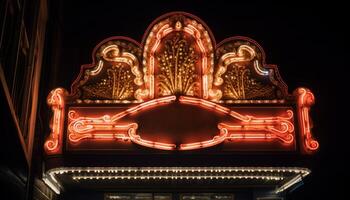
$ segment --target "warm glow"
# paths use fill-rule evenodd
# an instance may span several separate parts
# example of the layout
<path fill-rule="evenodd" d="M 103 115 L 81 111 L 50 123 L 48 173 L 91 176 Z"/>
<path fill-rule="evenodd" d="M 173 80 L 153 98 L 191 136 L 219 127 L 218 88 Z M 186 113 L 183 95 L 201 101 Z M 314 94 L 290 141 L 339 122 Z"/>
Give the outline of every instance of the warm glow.
<path fill-rule="evenodd" d="M 188 26 L 184 28 L 185 32 L 189 33 L 191 35 L 196 38 L 196 42 L 202 54 L 202 68 L 201 70 L 203 75 L 202 76 L 203 98 L 206 99 L 208 98 L 208 90 L 209 92 L 208 85 L 208 77 L 206 74 L 209 72 L 207 60 L 208 53 L 202 42 L 201 36 L 201 32 L 195 27 L 193 25 L 189 24 Z"/>
<path fill-rule="evenodd" d="M 46 172 L 43 179 L 46 184 L 58 194 L 59 194 L 61 187 L 60 179 L 56 178 L 62 175 L 71 178 L 73 182 L 90 181 L 103 181 L 121 181 L 136 180 L 140 181 L 163 180 L 180 180 L 184 181 L 199 180 L 205 181 L 218 180 L 250 180 L 274 183 L 283 183 L 281 186 L 276 188 L 275 193 L 281 193 L 300 181 L 311 173 L 310 169 L 295 167 L 188 167 L 178 166 L 176 167 L 68 167 L 51 169 Z"/>
<path fill-rule="evenodd" d="M 258 60 L 255 60 L 254 63 L 254 68 L 256 72 L 260 75 L 265 76 L 269 75 L 269 71 L 262 68 L 260 65 Z"/>
<path fill-rule="evenodd" d="M 51 122 L 50 129 L 51 127 L 51 132 L 48 139 L 46 141 L 44 145 L 47 154 L 51 154 L 60 152 L 61 150 L 61 140 L 63 128 L 64 120 L 64 106 L 65 108 L 64 98 L 65 90 L 61 88 L 57 88 L 50 93 L 47 99 L 47 102 L 49 106 L 51 106 L 53 112 L 53 116 Z"/>
<path fill-rule="evenodd" d="M 173 28 L 169 21 L 165 20 L 154 26 L 147 39 L 146 42 L 144 54 L 145 64 L 144 72 L 146 73 L 145 78 L 146 85 L 149 91 L 148 94 L 150 99 L 154 98 L 155 90 L 155 75 L 156 59 L 155 55 L 157 50 L 161 47 L 163 38 L 169 34 L 175 31 L 182 31 L 190 35 L 194 38 L 197 45 L 201 53 L 201 76 L 202 82 L 201 86 L 202 90 L 202 97 L 207 100 L 211 86 L 211 82 L 213 70 L 213 58 L 210 52 L 212 52 L 211 40 L 208 34 L 204 30 L 202 25 L 194 21 L 190 23 L 183 25 L 179 22 L 175 23 Z M 167 94 L 175 94 L 169 91 L 168 90 Z"/>
<path fill-rule="evenodd" d="M 94 76 L 100 73 L 103 67 L 103 62 L 104 61 L 100 60 L 95 68 L 90 71 L 90 74 Z"/>
<path fill-rule="evenodd" d="M 191 150 L 205 148 L 217 145 L 223 142 L 227 137 L 227 130 L 225 129 L 221 129 L 221 133 L 213 138 L 213 139 L 207 141 L 192 143 L 185 144 L 181 144 L 179 150 Z"/>
<path fill-rule="evenodd" d="M 210 140 L 191 143 L 181 144 L 177 147 L 175 144 L 150 141 L 143 139 L 137 133 L 138 123 L 121 124 L 118 120 L 130 114 L 136 113 L 144 109 L 149 109 L 149 107 L 170 103 L 176 101 L 176 96 L 170 96 L 152 100 L 127 109 L 114 115 L 104 115 L 100 117 L 80 117 L 78 113 L 74 110 L 69 111 L 68 137 L 70 142 L 76 143 L 84 139 L 98 139 L 107 140 L 130 141 L 145 147 L 166 150 L 191 150 L 211 147 L 220 144 L 226 140 L 231 141 L 237 140 L 248 141 L 258 141 L 262 139 L 266 142 L 276 139 L 286 144 L 291 144 L 294 140 L 293 131 L 294 133 L 294 126 L 291 121 L 293 117 L 293 112 L 287 109 L 287 116 L 257 117 L 247 115 L 243 115 L 218 104 L 212 102 L 197 98 L 183 96 L 179 97 L 179 103 L 184 104 L 189 104 L 206 108 L 232 117 L 241 121 L 233 124 L 218 123 L 219 134 L 215 136 Z"/>
<path fill-rule="evenodd" d="M 176 148 L 175 144 L 169 144 L 157 142 L 150 141 L 142 139 L 136 132 L 138 126 L 137 123 L 121 124 L 117 121 L 127 115 L 135 113 L 143 109 L 146 109 L 150 107 L 172 102 L 176 99 L 175 95 L 152 100 L 138 105 L 119 113 L 112 116 L 108 115 L 104 115 L 100 117 L 80 117 L 77 111 L 71 110 L 68 115 L 69 115 L 68 136 L 70 142 L 76 143 L 84 139 L 93 139 L 112 140 L 131 141 L 142 146 L 158 149 L 167 150 L 172 150 Z"/>
<path fill-rule="evenodd" d="M 128 65 L 131 69 L 131 71 L 135 76 L 134 83 L 140 87 L 143 83 L 143 75 L 139 69 L 139 62 L 137 58 L 132 54 L 127 52 L 120 52 L 119 47 L 116 45 L 110 45 L 108 46 L 102 50 L 102 57 L 107 61 L 111 62 L 124 63 Z M 92 76 L 96 74 L 94 71 L 98 71 L 97 74 L 99 71 L 100 64 L 97 69 L 91 72 Z"/>
<path fill-rule="evenodd" d="M 217 72 L 216 72 L 214 80 L 214 85 L 218 86 L 222 85 L 224 81 L 221 77 L 226 71 L 228 66 L 232 64 L 239 63 L 248 62 L 254 59 L 256 55 L 255 51 L 249 46 L 245 45 L 241 45 L 238 49 L 237 51 L 239 51 L 237 53 L 233 52 L 227 53 L 222 56 L 219 60 Z"/>
<path fill-rule="evenodd" d="M 211 146 L 218 144 L 222 142 L 226 139 L 232 140 L 236 140 L 238 139 L 248 141 L 258 141 L 262 139 L 277 139 L 287 144 L 291 144 L 294 140 L 293 131 L 294 133 L 294 126 L 292 122 L 293 114 L 293 110 L 287 110 L 287 116 L 258 117 L 246 115 L 243 115 L 237 112 L 224 107 L 212 102 L 197 98 L 181 96 L 179 101 L 183 103 L 201 106 L 208 109 L 212 109 L 218 112 L 229 115 L 241 121 L 240 123 L 233 124 L 220 123 L 218 124 L 221 134 L 217 136 L 212 140 L 199 143 L 195 143 L 188 145 L 192 147 L 191 149 L 200 148 Z"/>
<path fill-rule="evenodd" d="M 313 139 L 311 131 L 310 118 L 309 116 L 310 108 L 314 103 L 315 99 L 313 93 L 309 90 L 305 88 L 299 88 L 295 91 L 295 95 L 299 98 L 297 99 L 298 111 L 298 119 L 299 117 L 300 128 L 301 134 L 303 138 L 306 150 L 312 151 L 317 150 L 319 146 L 318 142 L 314 139 Z"/>
<path fill-rule="evenodd" d="M 142 139 L 139 135 L 136 134 L 136 130 L 135 129 L 131 129 L 130 131 L 129 129 L 129 136 L 131 140 L 132 141 L 137 144 L 141 145 L 142 146 L 158 149 L 165 150 L 173 150 L 177 147 L 176 146 L 175 144 L 171 144 L 156 142 L 146 140 Z"/>
<path fill-rule="evenodd" d="M 164 24 L 166 25 L 163 25 L 155 35 L 156 35 L 156 39 L 155 43 L 151 49 L 150 56 L 149 58 L 150 62 L 149 68 L 147 72 L 148 72 L 149 82 L 148 89 L 149 87 L 149 96 L 150 98 L 154 98 L 154 74 L 155 60 L 154 62 L 155 57 L 154 56 L 155 52 L 160 44 L 162 38 L 173 31 L 173 30 L 170 26 L 169 28 L 169 24 Z"/>
<path fill-rule="evenodd" d="M 301 149 L 303 153 L 311 153 L 319 148 L 319 144 L 313 137 L 310 110 L 315 101 L 313 93 L 305 88 L 299 88 L 291 95 L 279 74 L 277 66 L 265 64 L 265 52 L 256 41 L 241 36 L 228 38 L 217 44 L 208 27 L 199 19 L 186 13 L 176 12 L 159 18 L 148 27 L 141 44 L 129 38 L 119 36 L 108 38 L 95 47 L 93 55 L 93 63 L 82 66 L 80 73 L 72 85 L 71 94 L 61 88 L 53 89 L 48 97 L 47 102 L 53 113 L 50 123 L 50 133 L 44 144 L 45 152 L 49 155 L 65 153 L 64 143 L 68 144 L 66 151 L 88 149 L 92 146 L 107 151 L 119 144 L 122 149 L 135 150 L 131 144 L 155 149 L 181 151 L 207 148 L 221 145 L 217 149 L 225 148 L 231 150 L 278 150 L 297 151 Z M 157 107 L 172 104 L 166 112 L 161 108 L 149 111 Z M 146 134 L 152 134 L 150 140 Z M 165 120 L 163 124 L 157 122 Z M 300 149 L 297 142 L 301 142 Z"/>

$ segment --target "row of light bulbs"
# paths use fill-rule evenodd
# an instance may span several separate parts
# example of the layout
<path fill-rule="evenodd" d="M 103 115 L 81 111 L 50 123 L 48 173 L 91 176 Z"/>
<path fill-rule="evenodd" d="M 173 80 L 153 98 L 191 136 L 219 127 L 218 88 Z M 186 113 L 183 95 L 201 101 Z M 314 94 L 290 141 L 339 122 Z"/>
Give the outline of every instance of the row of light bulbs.
<path fill-rule="evenodd" d="M 59 194 L 62 187 L 57 178 L 57 175 L 64 174 L 71 175 L 72 179 L 78 181 L 82 179 L 85 180 L 102 180 L 109 179 L 126 180 L 130 179 L 137 180 L 154 180 L 160 179 L 162 180 L 167 179 L 174 180 L 172 179 L 189 180 L 209 180 L 213 179 L 218 180 L 222 179 L 235 180 L 235 179 L 266 180 L 276 181 L 283 180 L 290 176 L 294 176 L 294 177 L 276 190 L 276 193 L 282 192 L 301 180 L 301 178 L 306 176 L 311 172 L 308 168 L 288 167 L 62 167 L 48 170 L 44 175 L 43 180 L 56 194 Z M 245 172 L 250 173 L 293 173 L 293 175 L 238 175 L 228 175 L 224 174 L 220 175 L 211 175 L 207 174 L 199 175 L 187 175 L 183 173 L 196 173 L 200 172 L 209 173 L 207 172 L 225 173 L 230 172 L 241 173 Z M 142 175 L 113 175 L 113 173 L 132 173 L 130 172 L 139 173 L 145 173 Z M 171 173 L 171 175 L 151 175 L 157 172 L 162 172 Z M 87 173 L 96 174 L 94 175 L 84 175 Z M 112 173 L 112 175 L 106 175 L 106 173 Z"/>
<path fill-rule="evenodd" d="M 98 179 L 106 180 L 110 180 L 114 179 L 123 180 L 125 179 L 130 180 L 145 180 L 154 179 L 152 180 L 161 179 L 165 179 L 178 180 L 176 179 L 185 180 L 195 180 L 195 179 L 199 180 L 204 179 L 204 180 L 208 179 L 212 180 L 213 179 L 219 180 L 217 179 L 248 179 L 273 180 L 277 181 L 282 180 L 285 178 L 281 176 L 232 176 L 228 176 L 222 175 L 224 176 L 72 176 L 73 180 L 79 180 L 83 179 L 84 180 L 100 180 Z"/>
<path fill-rule="evenodd" d="M 74 103 L 83 104 L 81 103 L 94 104 L 112 104 L 116 103 L 121 104 L 140 103 L 144 102 L 141 100 L 97 100 L 85 99 L 81 100 L 83 99 L 78 99 L 74 101 L 76 102 Z"/>
<path fill-rule="evenodd" d="M 101 100 L 81 99 L 77 99 L 75 102 L 79 104 L 85 103 L 90 104 L 94 103 L 99 104 L 105 104 L 120 103 L 124 104 L 137 103 L 141 103 L 144 101 L 138 100 L 131 100 L 133 101 L 127 100 Z M 254 103 L 259 104 L 281 104 L 285 103 L 285 100 L 273 99 L 275 100 L 221 100 L 217 102 L 222 103 L 226 103 L 231 104 L 235 103 L 250 104 Z"/>
<path fill-rule="evenodd" d="M 254 103 L 259 104 L 281 104 L 285 103 L 285 100 L 284 99 L 280 100 L 278 99 L 275 99 L 271 100 L 221 100 L 218 102 L 222 103 L 226 103 L 231 104 L 235 103 L 250 104 Z"/>
<path fill-rule="evenodd" d="M 71 167 L 69 168 L 56 168 L 48 171 L 51 173 L 55 174 L 76 173 L 121 173 L 129 172 L 140 173 L 138 172 L 145 173 L 152 173 L 161 172 L 174 173 L 205 172 L 203 173 L 212 172 L 224 173 L 231 172 L 246 172 L 251 173 L 262 172 L 269 173 L 267 172 L 276 173 L 286 173 L 309 174 L 310 170 L 303 168 L 297 168 L 287 167 L 283 168 L 263 167 Z"/>

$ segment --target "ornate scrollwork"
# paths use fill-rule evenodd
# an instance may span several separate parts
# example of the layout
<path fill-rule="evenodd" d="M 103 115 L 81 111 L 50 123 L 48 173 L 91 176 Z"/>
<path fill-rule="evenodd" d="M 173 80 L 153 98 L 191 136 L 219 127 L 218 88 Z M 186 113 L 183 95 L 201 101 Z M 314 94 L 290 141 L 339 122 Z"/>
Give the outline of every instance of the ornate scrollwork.
<path fill-rule="evenodd" d="M 298 113 L 298 119 L 299 119 L 301 135 L 303 140 L 306 151 L 314 151 L 318 149 L 319 145 L 319 143 L 313 138 L 312 131 L 311 132 L 312 127 L 311 118 L 309 114 L 311 106 L 315 103 L 315 98 L 313 94 L 309 89 L 305 88 L 298 88 L 294 91 L 294 95 L 297 97 Z"/>
<path fill-rule="evenodd" d="M 134 87 L 133 80 L 135 76 L 132 74 L 128 66 L 126 66 L 121 63 L 116 64 L 111 66 L 107 71 L 107 72 L 100 81 L 96 82 L 83 86 L 84 94 L 83 98 L 98 98 L 118 100 L 132 99 L 134 94 Z"/>
<path fill-rule="evenodd" d="M 62 135 L 63 131 L 65 102 L 65 96 L 67 96 L 67 93 L 65 89 L 61 88 L 57 88 L 57 89 L 52 90 L 47 98 L 47 104 L 51 107 L 53 114 L 50 124 L 51 132 L 44 145 L 44 147 L 47 153 L 50 154 L 56 153 L 60 152 L 62 147 L 61 142 Z"/>
<path fill-rule="evenodd" d="M 108 42 L 100 46 L 96 54 L 97 63 L 93 68 L 83 66 L 84 75 L 81 79 L 80 76 L 75 83 L 73 89 L 78 91 L 78 97 L 87 100 L 102 101 L 111 100 L 116 103 L 129 103 L 142 101 L 144 94 L 140 92 L 140 91 L 144 84 L 142 71 L 140 69 L 140 64 L 141 51 L 139 47 L 130 40 L 125 38 L 116 39 Z"/>
<path fill-rule="evenodd" d="M 136 90 L 137 90 L 136 86 L 140 86 L 143 84 L 142 73 L 139 69 L 139 63 L 137 59 L 133 54 L 126 52 L 120 52 L 119 46 L 115 45 L 110 45 L 103 49 L 101 53 L 102 56 L 105 61 L 104 64 L 107 69 L 102 72 L 105 72 L 101 74 L 99 80 L 88 83 L 82 86 L 83 92 L 83 98 L 91 99 L 103 99 L 122 100 L 126 100 L 137 99 L 138 95 L 134 95 Z"/>
<path fill-rule="evenodd" d="M 262 67 L 264 64 L 264 55 L 261 49 L 257 45 L 256 43 L 247 39 L 244 40 L 239 38 L 233 38 L 225 42 L 216 50 L 217 62 L 217 67 L 214 73 L 214 79 L 213 83 L 218 95 L 211 95 L 211 99 L 215 101 L 223 100 L 223 101 L 259 99 L 281 99 L 285 93 L 283 86 L 283 82 L 279 80 L 275 80 L 279 78 L 274 69 L 274 67 L 268 66 L 268 68 Z"/>
<path fill-rule="evenodd" d="M 264 98 L 268 98 L 274 95 L 274 87 L 270 85 L 265 85 L 261 82 L 253 78 L 252 79 L 251 71 L 245 67 L 241 67 L 234 64 L 225 74 L 223 78 L 224 82 L 223 87 L 223 98 L 230 99 L 245 99 Z"/>

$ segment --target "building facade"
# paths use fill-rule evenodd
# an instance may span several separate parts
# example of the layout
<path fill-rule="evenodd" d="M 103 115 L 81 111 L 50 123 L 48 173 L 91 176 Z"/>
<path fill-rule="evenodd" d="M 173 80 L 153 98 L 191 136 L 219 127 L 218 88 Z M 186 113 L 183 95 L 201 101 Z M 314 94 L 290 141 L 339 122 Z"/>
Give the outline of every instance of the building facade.
<path fill-rule="evenodd" d="M 0 63 L 1 93 L 1 138 L 2 136 L 1 156 L 0 182 L 2 186 L 2 196 L 7 199 L 27 199 L 30 195 L 35 199 L 46 199 L 51 198 L 51 192 L 38 177 L 34 178 L 35 168 L 33 168 L 37 156 L 32 153 L 37 151 L 37 138 L 41 136 L 36 133 L 40 130 L 41 123 L 38 126 L 38 105 L 41 101 L 39 98 L 39 91 L 43 60 L 48 13 L 47 0 L 36 0 L 30 1 L 24 0 L 18 1 L 6 0 L 0 2 Z M 46 190 L 43 194 L 41 190 Z"/>
<path fill-rule="evenodd" d="M 112 36 L 101 41 L 91 52 L 92 62 L 82 66 L 69 87 L 62 88 L 57 74 L 64 74 L 60 68 L 60 51 L 64 51 L 60 28 L 64 25 L 60 16 L 62 3 L 53 1 L 39 0 L 7 1 L 1 3 L 1 20 L 0 61 L 2 118 L 6 123 L 2 132 L 5 143 L 1 147 L 1 163 L 0 180 L 9 199 L 148 199 L 179 199 L 183 200 L 214 199 L 236 200 L 247 199 L 285 199 L 308 178 L 314 169 L 311 159 L 318 151 L 319 145 L 313 134 L 311 113 L 315 98 L 309 89 L 303 87 L 291 88 L 295 92 L 289 93 L 276 65 L 266 64 L 264 49 L 255 41 L 247 37 L 230 37 L 217 44 L 214 34 L 202 19 L 187 12 L 170 12 L 157 18 L 149 25 L 140 41 L 125 36 Z"/>

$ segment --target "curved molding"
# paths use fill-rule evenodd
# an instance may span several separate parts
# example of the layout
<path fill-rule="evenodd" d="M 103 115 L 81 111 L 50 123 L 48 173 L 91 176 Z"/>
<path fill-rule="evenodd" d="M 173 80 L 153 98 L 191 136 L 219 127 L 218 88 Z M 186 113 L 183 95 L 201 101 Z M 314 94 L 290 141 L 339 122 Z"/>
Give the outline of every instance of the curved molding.
<path fill-rule="evenodd" d="M 51 132 L 49 136 L 44 144 L 44 148 L 47 154 L 49 154 L 60 153 L 62 149 L 62 138 L 63 130 L 65 106 L 65 96 L 67 96 L 67 92 L 62 88 L 58 88 L 56 89 L 51 91 L 47 98 L 47 104 L 51 107 L 53 114 L 53 116 L 50 123 Z"/>
<path fill-rule="evenodd" d="M 309 114 L 310 112 L 311 107 L 315 102 L 315 98 L 313 94 L 309 89 L 305 88 L 297 88 L 294 93 L 297 99 L 298 113 L 298 118 L 300 126 L 301 135 L 303 139 L 304 147 L 306 151 L 314 151 L 318 149 L 319 147 L 319 143 L 313 138 L 311 130 L 312 129 L 311 118 Z"/>

